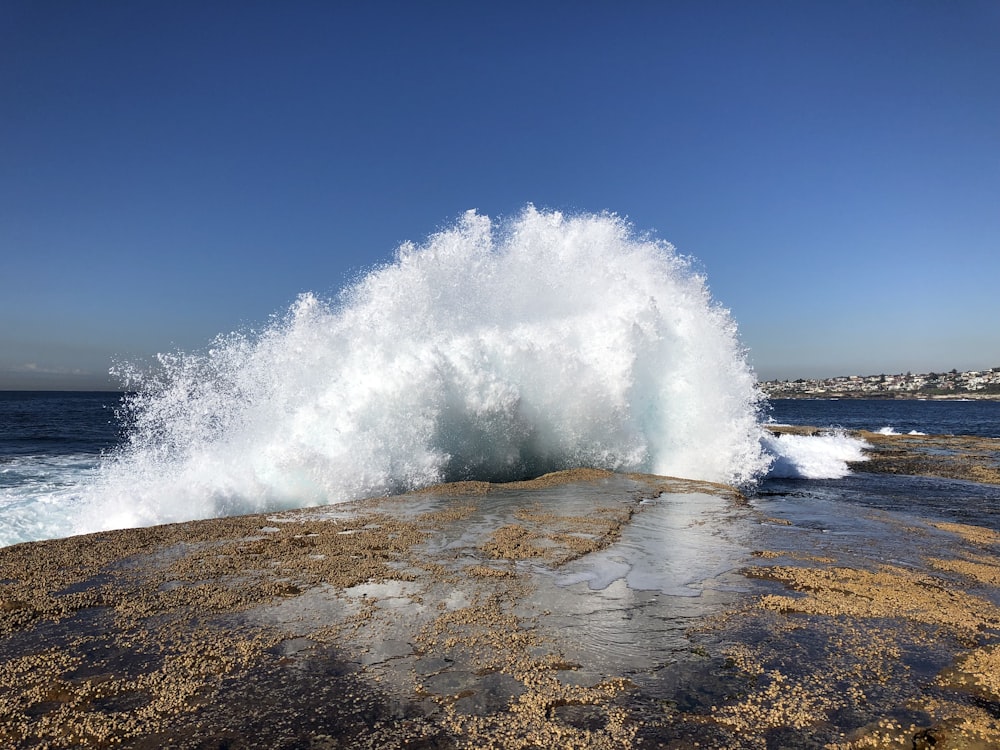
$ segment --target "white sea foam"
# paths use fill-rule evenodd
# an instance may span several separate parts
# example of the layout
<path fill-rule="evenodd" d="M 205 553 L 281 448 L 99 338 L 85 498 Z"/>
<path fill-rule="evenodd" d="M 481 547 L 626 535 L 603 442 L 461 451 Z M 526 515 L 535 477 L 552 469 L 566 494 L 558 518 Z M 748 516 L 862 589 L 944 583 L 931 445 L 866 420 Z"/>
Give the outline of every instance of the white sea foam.
<path fill-rule="evenodd" d="M 704 279 L 665 242 L 634 234 L 626 222 L 612 215 L 567 216 L 528 208 L 514 220 L 499 224 L 472 211 L 422 245 L 403 244 L 392 263 L 376 269 L 331 301 L 305 294 L 261 332 L 222 336 L 204 353 L 162 355 L 156 367 L 119 367 L 126 388 L 137 392 L 129 407 L 131 424 L 126 446 L 103 464 L 100 477 L 74 503 L 74 532 L 334 502 L 406 490 L 441 481 L 474 478 L 505 480 L 583 464 L 744 484 L 764 474 L 771 458 L 760 445 L 759 392 L 728 312 L 712 300 Z"/>
<path fill-rule="evenodd" d="M 0 547 L 18 542 L 70 535 L 75 529 L 74 515 L 99 473 L 98 458 L 92 454 L 70 454 L 66 455 L 26 455 L 6 458 L 0 465 Z"/>
<path fill-rule="evenodd" d="M 832 430 L 819 435 L 767 434 L 761 439 L 766 450 L 774 459 L 768 476 L 780 478 L 837 479 L 851 474 L 848 462 L 867 461 L 864 451 L 870 444 L 841 430 Z"/>
<path fill-rule="evenodd" d="M 890 425 L 879 428 L 876 433 L 889 436 L 902 434 L 893 429 L 895 428 Z M 927 433 L 913 429 L 905 434 L 918 436 L 921 435 L 926 435 Z"/>
<path fill-rule="evenodd" d="M 497 223 L 472 211 L 421 245 L 403 244 L 393 262 L 375 269 L 332 301 L 305 294 L 261 331 L 221 336 L 205 352 L 161 354 L 156 363 L 117 367 L 123 386 L 136 394 L 127 403 L 128 438 L 119 451 L 85 467 L 37 467 L 37 475 L 0 484 L 0 544 L 89 531 L 338 502 L 460 479 L 508 480 L 581 465 L 738 483 L 750 484 L 765 473 L 774 457 L 761 445 L 760 393 L 729 313 L 712 299 L 704 278 L 667 243 L 634 233 L 626 222 L 610 214 L 568 216 L 529 208 L 510 221 Z"/>

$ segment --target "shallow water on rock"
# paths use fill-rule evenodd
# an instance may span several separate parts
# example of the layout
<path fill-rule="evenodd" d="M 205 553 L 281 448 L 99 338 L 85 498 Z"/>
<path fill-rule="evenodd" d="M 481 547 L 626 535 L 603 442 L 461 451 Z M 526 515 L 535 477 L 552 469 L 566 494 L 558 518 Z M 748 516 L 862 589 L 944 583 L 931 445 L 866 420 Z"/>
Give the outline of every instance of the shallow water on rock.
<path fill-rule="evenodd" d="M 718 586 L 725 588 L 734 585 L 719 580 L 748 556 L 751 539 L 744 529 L 738 529 L 731 523 L 735 518 L 747 516 L 745 509 L 734 508 L 730 499 L 704 493 L 672 493 L 666 497 L 642 501 L 639 512 L 623 530 L 621 538 L 609 547 L 568 563 L 556 573 L 556 582 L 563 587 L 585 581 L 591 590 L 603 590 L 620 580 L 632 591 L 656 591 L 671 597 L 700 597 L 708 589 Z"/>

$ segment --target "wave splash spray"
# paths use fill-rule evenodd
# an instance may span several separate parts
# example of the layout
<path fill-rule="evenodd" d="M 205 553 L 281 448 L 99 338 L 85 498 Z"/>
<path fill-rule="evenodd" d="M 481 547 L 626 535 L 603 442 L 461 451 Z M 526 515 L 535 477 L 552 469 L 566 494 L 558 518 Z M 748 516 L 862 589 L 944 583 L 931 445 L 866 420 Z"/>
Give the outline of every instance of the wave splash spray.
<path fill-rule="evenodd" d="M 852 474 L 849 463 L 869 460 L 864 450 L 873 447 L 862 439 L 852 436 L 842 429 L 828 429 L 817 435 L 801 435 L 789 434 L 779 435 L 765 434 L 762 439 L 763 448 L 775 458 L 768 472 L 768 478 L 803 479 L 838 479 Z"/>
<path fill-rule="evenodd" d="M 510 222 L 498 224 L 472 211 L 422 245 L 402 244 L 393 263 L 376 269 L 328 303 L 306 293 L 261 333 L 223 336 L 205 353 L 162 355 L 155 372 L 124 366 L 117 373 L 135 394 L 125 405 L 130 428 L 126 445 L 104 464 L 93 496 L 81 509 L 77 531 L 139 525 L 342 501 L 462 479 L 510 480 L 570 467 L 591 466 L 745 484 L 763 475 L 772 459 L 760 444 L 760 393 L 729 313 L 712 300 L 703 277 L 667 243 L 635 235 L 625 221 L 611 214 L 566 216 L 529 207 Z"/>

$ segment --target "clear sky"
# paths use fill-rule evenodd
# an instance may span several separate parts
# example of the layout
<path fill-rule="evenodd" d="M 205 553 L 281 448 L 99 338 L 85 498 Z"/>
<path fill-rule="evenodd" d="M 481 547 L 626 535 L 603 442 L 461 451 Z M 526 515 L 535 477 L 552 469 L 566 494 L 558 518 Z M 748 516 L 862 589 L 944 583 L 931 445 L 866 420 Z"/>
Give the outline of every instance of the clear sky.
<path fill-rule="evenodd" d="M 248 2 L 0 0 L 0 388 L 105 386 L 112 360 L 205 347 L 216 334 L 261 324 L 306 290 L 329 296 L 363 270 L 391 259 L 400 241 L 421 240 L 472 207 L 495 218 L 515 214 L 527 204 L 565 211 L 614 212 L 698 259 L 716 299 L 731 310 L 761 379 L 981 368 L 1000 365 L 1000 2 L 918 0 L 591 2 Z"/>

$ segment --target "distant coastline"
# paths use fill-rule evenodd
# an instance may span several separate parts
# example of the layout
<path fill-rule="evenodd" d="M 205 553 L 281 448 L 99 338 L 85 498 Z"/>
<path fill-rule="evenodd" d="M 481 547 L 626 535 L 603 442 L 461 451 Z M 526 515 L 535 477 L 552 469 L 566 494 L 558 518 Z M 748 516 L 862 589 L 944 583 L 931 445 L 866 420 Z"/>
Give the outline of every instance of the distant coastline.
<path fill-rule="evenodd" d="M 762 382 L 761 387 L 768 398 L 797 398 L 894 399 L 956 400 L 961 399 L 1000 400 L 1000 366 L 989 369 L 960 372 L 954 369 L 944 373 L 902 374 L 856 375 L 819 379 L 774 380 Z"/>

